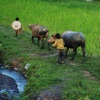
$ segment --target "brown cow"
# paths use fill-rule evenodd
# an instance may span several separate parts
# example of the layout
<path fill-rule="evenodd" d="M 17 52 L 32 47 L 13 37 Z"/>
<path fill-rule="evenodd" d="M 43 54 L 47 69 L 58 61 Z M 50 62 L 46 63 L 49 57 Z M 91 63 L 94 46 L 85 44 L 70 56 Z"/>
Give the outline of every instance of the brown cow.
<path fill-rule="evenodd" d="M 38 38 L 38 47 L 39 45 L 40 39 L 42 43 L 41 49 L 45 48 L 44 47 L 44 39 L 45 37 L 47 41 L 48 36 L 48 32 L 49 32 L 47 28 L 38 24 L 32 24 L 28 25 L 32 32 L 32 42 L 35 43 L 34 41 L 34 37 Z"/>

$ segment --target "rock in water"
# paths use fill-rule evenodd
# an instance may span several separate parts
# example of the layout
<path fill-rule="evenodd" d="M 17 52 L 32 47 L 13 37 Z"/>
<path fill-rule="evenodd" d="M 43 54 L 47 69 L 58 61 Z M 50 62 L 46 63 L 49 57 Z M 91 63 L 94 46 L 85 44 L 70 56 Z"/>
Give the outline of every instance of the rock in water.
<path fill-rule="evenodd" d="M 8 76 L 1 74 L 0 75 L 0 98 L 2 98 L 9 96 L 12 97 L 10 96 L 14 96 L 14 95 L 19 93 L 16 82 L 14 79 Z M 5 95 L 6 93 L 6 96 Z M 1 100 L 2 99 L 0 99 L 0 100 Z M 8 100 L 8 99 L 7 98 L 7 100 Z"/>

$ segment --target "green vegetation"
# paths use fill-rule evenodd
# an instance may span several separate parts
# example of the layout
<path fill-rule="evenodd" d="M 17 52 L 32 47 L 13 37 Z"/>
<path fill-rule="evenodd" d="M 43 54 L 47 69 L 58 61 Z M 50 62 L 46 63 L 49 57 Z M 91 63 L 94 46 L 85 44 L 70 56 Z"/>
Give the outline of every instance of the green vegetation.
<path fill-rule="evenodd" d="M 99 100 L 100 96 L 100 80 L 99 82 L 100 76 L 100 30 L 100 3 L 98 2 L 86 2 L 83 0 L 50 0 L 13 0 L 15 1 L 9 0 L 3 0 L 5 1 L 0 0 L 0 48 L 2 48 L 4 55 L 3 60 L 4 58 L 4 64 L 6 65 L 10 65 L 12 60 L 15 59 L 20 58 L 18 57 L 23 58 L 23 59 L 21 63 L 20 71 L 23 72 L 24 66 L 28 63 L 31 65 L 27 71 L 26 76 L 28 81 L 28 85 L 26 86 L 25 91 L 21 96 L 21 100 L 28 100 L 28 98 L 32 95 L 50 87 L 50 86 L 54 86 L 59 85 L 64 86 L 63 95 L 62 100 Z M 41 50 L 37 45 L 33 45 L 31 41 L 31 32 L 28 28 L 27 24 L 31 24 L 30 23 L 34 24 L 38 23 L 47 27 L 48 27 L 50 35 L 55 32 L 57 32 L 61 33 L 67 30 L 80 31 L 83 33 L 86 38 L 86 62 L 83 64 L 81 61 L 83 60 L 80 48 L 78 48 L 78 53 L 76 56 L 74 61 L 70 61 L 66 59 L 65 58 L 65 63 L 61 65 L 56 65 L 57 56 L 54 56 L 55 52 L 56 54 L 56 50 L 52 48 L 52 51 L 48 51 L 46 42 L 45 45 L 45 49 Z M 23 26 L 23 33 L 22 33 L 20 38 L 16 38 L 15 36 L 15 32 L 11 27 L 12 22 L 14 21 L 17 16 L 19 17 L 21 22 Z M 69 53 L 69 58 L 71 57 L 72 53 L 71 49 Z M 91 74 L 87 75 L 87 70 Z M 37 42 L 37 39 L 34 40 Z"/>

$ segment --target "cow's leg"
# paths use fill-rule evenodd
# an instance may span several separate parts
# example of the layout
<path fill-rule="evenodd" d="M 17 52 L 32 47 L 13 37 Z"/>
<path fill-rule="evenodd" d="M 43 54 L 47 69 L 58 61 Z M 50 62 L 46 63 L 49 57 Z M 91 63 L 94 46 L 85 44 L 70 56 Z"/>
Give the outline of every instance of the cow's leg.
<path fill-rule="evenodd" d="M 40 39 L 40 38 L 38 38 L 38 45 L 39 47 Z"/>
<path fill-rule="evenodd" d="M 48 39 L 47 37 L 46 39 L 48 47 L 49 52 L 51 49 L 51 44 L 53 44 L 49 42 Z"/>
<path fill-rule="evenodd" d="M 83 60 L 85 63 L 85 55 L 86 51 L 85 50 L 85 46 L 81 46 L 83 55 Z"/>
<path fill-rule="evenodd" d="M 48 43 L 48 50 L 50 51 L 51 50 L 49 41 Z"/>
<path fill-rule="evenodd" d="M 43 41 L 41 48 L 42 50 L 44 47 L 44 43 Z"/>
<path fill-rule="evenodd" d="M 45 48 L 44 47 L 44 38 L 42 36 L 41 39 L 42 44 L 41 49 Z"/>
<path fill-rule="evenodd" d="M 34 36 L 32 36 L 32 43 L 36 43 L 34 41 Z"/>
<path fill-rule="evenodd" d="M 77 47 L 73 48 L 73 53 L 74 53 L 71 59 L 72 60 L 74 60 L 74 58 L 77 53 Z"/>
<path fill-rule="evenodd" d="M 66 53 L 65 57 L 67 58 L 68 56 L 68 52 L 69 48 L 66 47 Z"/>

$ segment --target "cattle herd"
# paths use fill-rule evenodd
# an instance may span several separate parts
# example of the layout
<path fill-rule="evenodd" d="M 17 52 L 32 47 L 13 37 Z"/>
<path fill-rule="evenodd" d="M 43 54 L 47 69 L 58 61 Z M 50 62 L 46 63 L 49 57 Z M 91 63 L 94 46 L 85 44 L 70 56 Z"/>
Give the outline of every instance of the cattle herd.
<path fill-rule="evenodd" d="M 62 33 L 61 36 L 61 37 L 64 41 L 65 45 L 64 45 L 66 48 L 66 58 L 67 56 L 67 55 L 69 48 L 72 48 L 74 53 L 73 54 L 72 58 L 70 59 L 74 60 L 74 58 L 77 53 L 77 48 L 80 47 L 81 47 L 84 60 L 85 62 L 85 38 L 83 34 L 82 33 L 82 32 L 67 31 L 66 31 Z M 45 27 L 38 24 L 30 24 L 27 26 L 31 29 L 32 33 L 32 42 L 35 43 L 34 38 L 35 36 L 38 40 L 38 46 L 41 39 L 42 44 L 41 49 L 45 48 L 44 47 L 45 42 L 44 44 L 44 39 L 45 37 L 48 44 L 48 48 L 50 51 L 50 44 L 51 44 L 55 41 L 50 42 L 47 40 L 51 39 L 55 40 L 53 36 L 51 37 L 53 38 L 48 38 L 49 36 L 49 32 L 48 28 Z"/>

